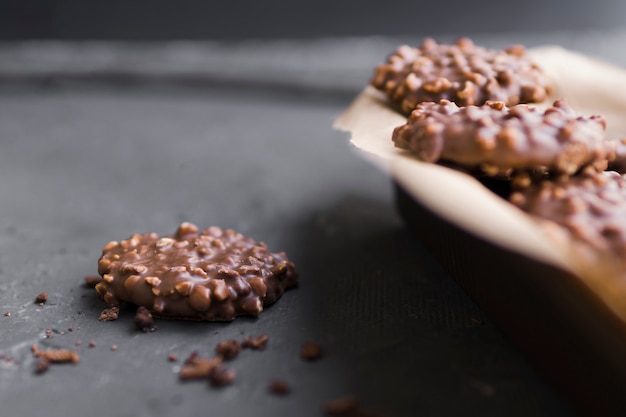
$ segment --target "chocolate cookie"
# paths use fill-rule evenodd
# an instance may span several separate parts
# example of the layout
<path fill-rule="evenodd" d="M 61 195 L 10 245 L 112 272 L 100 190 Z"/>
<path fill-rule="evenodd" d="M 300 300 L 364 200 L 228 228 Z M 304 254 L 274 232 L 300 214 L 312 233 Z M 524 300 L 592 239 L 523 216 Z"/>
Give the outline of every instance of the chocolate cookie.
<path fill-rule="evenodd" d="M 552 90 L 551 83 L 547 76 L 526 56 L 524 46 L 513 46 L 501 51 L 492 50 L 476 46 L 468 38 L 460 38 L 454 45 L 438 44 L 432 39 L 426 39 L 420 47 L 416 48 L 402 46 L 389 56 L 387 62 L 378 66 L 371 82 L 374 87 L 385 92 L 391 101 L 399 106 L 401 111 L 409 115 L 418 103 L 447 99 L 461 106 L 481 105 L 489 101 L 501 101 L 510 106 L 520 103 L 538 103 L 546 100 Z"/>
<path fill-rule="evenodd" d="M 610 171 L 600 173 L 586 174 L 580 176 L 541 182 L 524 190 L 513 193 L 510 198 L 511 202 L 525 211 L 541 218 L 552 221 L 565 228 L 576 238 L 585 242 L 596 249 L 617 255 L 624 260 L 626 255 L 626 178 L 618 173 Z"/>
<path fill-rule="evenodd" d="M 110 305 L 116 306 L 124 300 L 146 308 L 157 317 L 197 320 L 232 320 L 239 315 L 258 315 L 265 305 L 275 302 L 285 290 L 298 284 L 298 276 L 293 265 L 283 253 L 270 253 L 264 243 L 257 244 L 253 240 L 231 230 L 223 230 L 217 227 L 210 227 L 199 233 L 195 225 L 183 222 L 173 236 L 159 237 L 156 233 L 134 234 L 129 239 L 106 244 L 98 264 L 98 271 L 104 280 L 95 287 L 101 298 Z"/>
<path fill-rule="evenodd" d="M 450 101 L 442 100 L 438 103 L 422 103 L 414 110 L 406 124 L 394 129 L 392 140 L 397 147 L 411 151 L 421 160 L 431 162 L 441 160 L 448 161 L 470 168 L 481 168 L 487 175 L 508 176 L 512 170 L 525 171 L 535 170 L 571 175 L 583 167 L 590 166 L 598 170 L 605 169 L 609 160 L 614 158 L 615 144 L 605 139 L 605 120 L 599 116 L 584 117 L 577 114 L 562 101 L 556 101 L 553 106 L 544 111 L 524 104 L 508 108 L 501 102 L 490 102 L 482 106 L 459 107 Z"/>

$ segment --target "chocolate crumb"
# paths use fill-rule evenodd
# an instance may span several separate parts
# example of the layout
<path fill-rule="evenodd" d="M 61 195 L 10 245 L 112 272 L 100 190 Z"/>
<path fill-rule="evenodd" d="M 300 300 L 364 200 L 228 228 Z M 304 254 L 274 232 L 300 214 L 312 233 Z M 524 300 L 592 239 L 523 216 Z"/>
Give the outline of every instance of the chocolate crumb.
<path fill-rule="evenodd" d="M 246 337 L 242 344 L 242 348 L 249 348 L 255 350 L 265 350 L 266 346 L 270 336 L 262 335 L 254 338 Z"/>
<path fill-rule="evenodd" d="M 269 387 L 268 387 L 270 392 L 277 395 L 281 395 L 281 396 L 289 394 L 291 390 L 290 386 L 284 381 L 280 380 L 275 380 L 270 383 Z"/>
<path fill-rule="evenodd" d="M 5 317 L 9 317 L 11 316 L 11 312 L 10 311 L 6 311 L 5 313 L 4 311 L 4 315 Z"/>
<path fill-rule="evenodd" d="M 320 344 L 311 341 L 307 341 L 302 344 L 301 351 L 301 356 L 300 354 L 302 360 L 311 362 L 316 361 L 321 358 L 323 354 L 323 350 Z"/>
<path fill-rule="evenodd" d="M 168 361 L 172 362 L 176 362 L 177 360 L 177 355 L 174 353 L 170 353 L 168 356 Z"/>
<path fill-rule="evenodd" d="M 119 307 L 115 306 L 109 308 L 107 308 L 103 310 L 98 318 L 99 321 L 110 321 L 117 320 L 119 316 Z"/>
<path fill-rule="evenodd" d="M 40 306 L 44 304 L 48 299 L 48 294 L 47 292 L 43 292 L 39 294 L 38 294 L 35 299 L 35 303 L 39 304 Z"/>
<path fill-rule="evenodd" d="M 91 288 L 95 288 L 96 285 L 102 281 L 102 277 L 95 275 L 88 275 L 84 277 L 85 285 L 86 287 Z"/>
<path fill-rule="evenodd" d="M 137 329 L 146 332 L 151 331 L 155 331 L 157 328 L 154 323 L 153 317 L 152 316 L 148 309 L 143 306 L 139 306 L 136 313 L 134 320 L 134 324 Z"/>
<path fill-rule="evenodd" d="M 118 348 L 119 347 L 115 344 L 111 346 L 111 350 L 114 351 L 116 351 Z"/>
<path fill-rule="evenodd" d="M 88 345 L 91 349 L 92 348 L 96 346 L 96 343 L 94 341 L 90 341 Z"/>
<path fill-rule="evenodd" d="M 226 360 L 230 360 L 235 358 L 238 354 L 241 348 L 241 344 L 235 340 L 226 340 L 219 343 L 216 347 L 216 353 Z"/>
<path fill-rule="evenodd" d="M 70 332 L 73 332 L 74 329 L 73 326 L 69 326 L 67 330 Z"/>
<path fill-rule="evenodd" d="M 335 416 L 341 416 L 356 415 L 359 411 L 358 403 L 355 396 L 347 395 L 349 396 L 340 397 L 336 399 L 326 402 L 323 406 L 323 411 L 326 415 Z"/>

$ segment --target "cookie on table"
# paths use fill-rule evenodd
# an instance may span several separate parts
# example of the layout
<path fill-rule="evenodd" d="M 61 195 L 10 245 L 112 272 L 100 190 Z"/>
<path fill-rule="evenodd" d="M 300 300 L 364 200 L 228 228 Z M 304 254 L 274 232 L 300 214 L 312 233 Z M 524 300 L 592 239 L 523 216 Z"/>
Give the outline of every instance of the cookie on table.
<path fill-rule="evenodd" d="M 605 169 L 608 162 L 615 157 L 615 144 L 605 138 L 605 120 L 600 116 L 583 117 L 576 113 L 562 100 L 555 101 L 553 107 L 543 110 L 527 105 L 505 106 L 503 102 L 490 102 L 481 106 L 458 107 L 455 103 L 442 99 L 439 103 L 420 103 L 412 113 L 406 124 L 395 128 L 392 138 L 395 146 L 412 152 L 418 159 L 429 162 L 444 161 L 451 162 L 467 168 L 477 168 L 487 175 L 498 176 L 507 176 L 514 172 L 545 172 L 560 175 L 571 175 L 586 167 L 600 171 Z"/>
<path fill-rule="evenodd" d="M 588 173 L 575 177 L 563 178 L 541 182 L 511 195 L 510 201 L 523 210 L 533 215 L 552 222 L 568 230 L 571 235 L 597 250 L 615 255 L 623 261 L 626 256 L 626 177 L 614 171 L 607 171 L 596 173 Z"/>
<path fill-rule="evenodd" d="M 481 105 L 489 101 L 501 101 L 510 106 L 522 103 L 540 103 L 547 99 L 553 89 L 551 81 L 527 55 L 523 46 L 513 46 L 500 51 L 483 48 L 475 45 L 468 38 L 460 38 L 454 45 L 440 44 L 429 38 L 419 47 L 402 46 L 389 56 L 388 60 L 376 68 L 371 84 L 376 88 L 382 91 L 408 116 L 418 103 L 447 99 L 461 106 Z"/>
<path fill-rule="evenodd" d="M 217 227 L 211 227 L 199 232 L 195 225 L 183 222 L 174 235 L 161 237 L 155 233 L 135 234 L 125 241 L 108 243 L 104 248 L 97 268 L 104 280 L 95 286 L 98 293 L 108 305 L 117 306 L 123 301 L 146 307 L 156 317 L 195 320 L 216 320 L 229 321 L 240 315 L 257 315 L 262 312 L 263 306 L 275 302 L 287 289 L 298 284 L 298 277 L 293 263 L 289 261 L 284 253 L 271 253 L 266 246 L 231 230 L 223 230 Z"/>

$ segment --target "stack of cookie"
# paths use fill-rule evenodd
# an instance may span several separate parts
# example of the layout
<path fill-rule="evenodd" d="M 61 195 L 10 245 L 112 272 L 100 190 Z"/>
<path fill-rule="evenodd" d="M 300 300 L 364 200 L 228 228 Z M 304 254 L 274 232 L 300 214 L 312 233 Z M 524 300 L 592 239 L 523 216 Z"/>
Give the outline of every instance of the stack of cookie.
<path fill-rule="evenodd" d="M 493 177 L 510 183 L 511 192 L 507 199 L 523 210 L 544 220 L 592 250 L 604 258 L 606 254 L 626 260 L 626 177 L 626 141 L 613 141 L 606 138 L 606 120 L 600 115 L 587 116 L 578 114 L 561 99 L 554 101 L 551 106 L 544 104 L 553 92 L 552 82 L 526 54 L 524 47 L 516 46 L 500 51 L 483 48 L 464 38 L 451 45 L 439 44 L 429 38 L 418 48 L 402 46 L 377 68 L 371 84 L 386 94 L 391 105 L 409 118 L 405 124 L 394 129 L 392 139 L 395 145 L 422 161 L 443 163 L 479 177 Z"/>

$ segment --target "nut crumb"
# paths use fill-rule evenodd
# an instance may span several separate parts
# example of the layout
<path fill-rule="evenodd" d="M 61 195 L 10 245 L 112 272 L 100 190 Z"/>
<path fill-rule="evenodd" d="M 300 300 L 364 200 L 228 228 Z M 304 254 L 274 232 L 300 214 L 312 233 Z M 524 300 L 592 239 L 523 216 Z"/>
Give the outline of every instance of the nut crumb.
<path fill-rule="evenodd" d="M 301 356 L 300 354 L 302 360 L 311 362 L 316 361 L 323 356 L 323 350 L 320 344 L 311 341 L 307 341 L 302 344 L 301 351 Z"/>
<path fill-rule="evenodd" d="M 281 395 L 281 396 L 289 394 L 291 390 L 290 386 L 284 381 L 280 380 L 275 380 L 270 383 L 268 388 L 270 392 L 277 395 Z"/>
<path fill-rule="evenodd" d="M 236 377 L 236 373 L 234 370 L 225 368 L 220 362 L 209 374 L 209 379 L 213 386 L 221 386 L 228 385 L 233 383 Z"/>
<path fill-rule="evenodd" d="M 64 349 L 48 350 L 40 350 L 35 342 L 31 347 L 34 356 L 39 358 L 39 361 L 35 370 L 36 373 L 43 373 L 47 371 L 51 363 L 71 363 L 75 364 L 79 363 L 79 356 L 76 350 L 72 350 L 72 351 Z"/>
<path fill-rule="evenodd" d="M 110 321 L 117 320 L 119 316 L 119 307 L 115 306 L 113 307 L 107 308 L 103 310 L 98 318 L 99 321 Z"/>
<path fill-rule="evenodd" d="M 50 362 L 49 361 L 42 358 L 42 359 L 39 360 L 36 366 L 35 373 L 40 374 L 44 373 L 48 370 L 50 366 Z"/>
<path fill-rule="evenodd" d="M 35 303 L 39 304 L 41 307 L 48 299 L 48 294 L 47 292 L 43 292 L 39 294 L 38 294 L 35 299 Z"/>
<path fill-rule="evenodd" d="M 241 348 L 241 344 L 235 340 L 226 340 L 219 343 L 216 347 L 216 353 L 224 359 L 227 360 L 231 360 L 235 358 L 238 354 Z"/>
<path fill-rule="evenodd" d="M 269 336 L 265 335 L 262 335 L 254 338 L 246 337 L 241 346 L 244 348 L 249 348 L 255 350 L 263 350 L 265 349 L 269 339 Z"/>
<path fill-rule="evenodd" d="M 323 406 L 323 412 L 328 415 L 335 416 L 358 415 L 359 411 L 358 403 L 355 396 L 349 395 L 348 396 L 340 397 L 336 399 L 326 402 Z"/>
<path fill-rule="evenodd" d="M 192 352 L 189 357 L 185 360 L 184 364 L 179 373 L 179 379 L 184 380 L 205 379 L 209 378 L 215 367 L 222 363 L 222 357 L 216 357 L 209 359 L 199 357 L 198 352 Z"/>

